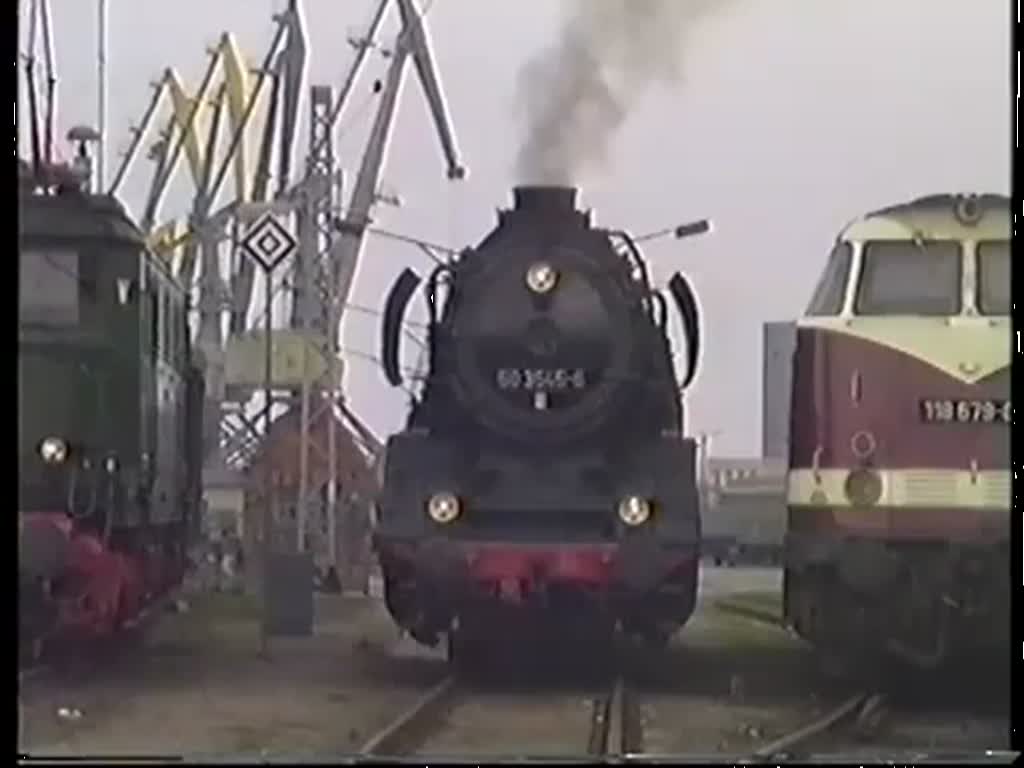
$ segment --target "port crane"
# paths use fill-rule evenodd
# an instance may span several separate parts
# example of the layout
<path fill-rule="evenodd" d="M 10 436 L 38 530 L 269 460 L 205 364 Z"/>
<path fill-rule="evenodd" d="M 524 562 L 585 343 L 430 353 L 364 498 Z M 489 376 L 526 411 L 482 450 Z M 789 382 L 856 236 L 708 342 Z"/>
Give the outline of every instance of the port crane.
<path fill-rule="evenodd" d="M 142 219 L 156 246 L 168 252 L 184 249 L 179 268 L 190 275 L 198 252 L 202 252 L 200 341 L 211 365 L 211 412 L 222 414 L 219 429 L 223 458 L 232 464 L 253 466 L 263 442 L 256 422 L 224 388 L 222 348 L 245 333 L 247 315 L 253 299 L 253 266 L 246 260 L 235 260 L 229 286 L 220 285 L 206 253 L 247 204 L 278 204 L 297 213 L 300 247 L 295 266 L 289 324 L 302 335 L 320 333 L 328 339 L 323 372 L 317 379 L 302 378 L 302 392 L 285 398 L 289 406 L 299 405 L 299 487 L 295 505 L 302 511 L 310 488 L 327 479 L 327 517 L 333 532 L 327 538 L 333 544 L 336 478 L 310 477 L 310 451 L 325 452 L 330 472 L 337 466 L 335 421 L 345 425 L 367 454 L 378 454 L 382 444 L 356 417 L 340 392 L 338 332 L 376 206 L 383 200 L 378 188 L 396 116 L 399 95 L 411 61 L 425 93 L 445 161 L 448 179 L 465 178 L 424 19 L 411 0 L 378 1 L 364 35 L 349 39 L 355 57 L 335 100 L 323 86 L 314 86 L 311 93 L 310 148 L 305 175 L 295 181 L 291 163 L 307 48 L 298 0 L 274 17 L 278 29 L 259 69 L 247 72 L 233 40 L 226 34 L 215 49 L 196 96 L 190 97 L 170 70 L 158 84 L 110 190 L 116 193 L 163 98 L 171 98 L 175 112 L 156 147 L 154 175 Z M 378 99 L 377 111 L 347 205 L 340 206 L 340 179 L 333 162 L 334 134 L 371 52 L 376 49 L 389 59 L 386 75 L 372 88 Z M 170 177 L 183 154 L 186 158 L 196 190 L 187 232 L 168 235 L 156 222 Z M 268 84 L 270 91 L 254 173 L 248 172 L 245 136 L 254 127 L 254 104 Z M 401 26 L 395 43 L 387 49 L 377 41 L 390 7 L 396 5 Z M 214 171 L 214 150 L 225 110 L 231 127 L 231 142 Z M 230 164 L 235 170 L 234 200 L 216 209 L 214 205 Z M 312 439 L 311 424 L 319 423 L 328 408 L 337 415 L 329 422 L 326 451 Z M 231 309 L 227 340 L 220 340 L 220 312 L 226 301 Z M 199 138 L 200 112 L 209 112 L 205 142 Z M 223 82 L 215 88 L 217 68 L 223 70 Z M 277 167 L 272 169 L 276 149 Z"/>

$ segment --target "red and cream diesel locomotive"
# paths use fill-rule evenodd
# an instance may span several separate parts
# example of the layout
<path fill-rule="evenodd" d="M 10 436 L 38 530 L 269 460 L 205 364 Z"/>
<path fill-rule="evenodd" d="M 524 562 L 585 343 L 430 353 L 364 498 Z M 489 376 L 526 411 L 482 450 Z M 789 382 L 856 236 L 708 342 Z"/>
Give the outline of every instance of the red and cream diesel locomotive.
<path fill-rule="evenodd" d="M 806 313 L 799 319 L 793 365 L 784 606 L 785 619 L 801 635 L 822 649 L 859 658 L 894 655 L 928 668 L 956 653 L 1009 646 L 1010 432 L 1010 209 L 1008 197 L 934 195 L 869 213 L 850 223 L 839 235 Z"/>

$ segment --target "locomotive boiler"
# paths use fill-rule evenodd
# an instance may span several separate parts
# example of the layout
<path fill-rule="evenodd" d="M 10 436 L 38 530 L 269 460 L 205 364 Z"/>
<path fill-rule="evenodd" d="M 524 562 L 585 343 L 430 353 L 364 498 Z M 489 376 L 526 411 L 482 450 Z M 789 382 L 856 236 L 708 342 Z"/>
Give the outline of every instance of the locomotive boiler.
<path fill-rule="evenodd" d="M 618 628 L 660 644 L 688 619 L 695 605 L 700 527 L 695 472 L 695 441 L 684 435 L 681 393 L 695 376 L 699 344 L 698 307 L 688 281 L 677 273 L 668 285 L 685 333 L 685 374 L 678 382 L 667 328 L 669 303 L 652 285 L 644 258 L 629 235 L 592 226 L 589 213 L 577 211 L 573 187 L 518 187 L 513 209 L 500 211 L 497 225 L 480 243 L 434 271 L 424 285 L 429 316 L 429 371 L 404 430 L 388 439 L 375 521 L 374 544 L 382 570 L 387 608 L 395 621 L 421 643 L 434 644 L 444 635 L 455 661 L 479 661 L 498 633 L 495 616 L 513 616 L 513 626 L 528 626 L 527 615 L 561 616 L 589 629 L 588 647 L 599 648 Z M 399 342 L 404 310 L 421 281 L 407 269 L 393 285 L 384 313 L 381 356 L 389 383 L 400 385 Z"/>
<path fill-rule="evenodd" d="M 143 235 L 113 198 L 89 193 L 68 168 L 47 166 L 42 174 L 22 164 L 18 203 L 19 244 L 18 459 L 20 640 L 26 656 L 36 657 L 53 641 L 77 643 L 100 640 L 135 622 L 182 580 L 186 544 L 196 518 L 201 490 L 201 417 L 204 382 L 188 336 L 185 290 L 162 262 L 147 250 Z"/>

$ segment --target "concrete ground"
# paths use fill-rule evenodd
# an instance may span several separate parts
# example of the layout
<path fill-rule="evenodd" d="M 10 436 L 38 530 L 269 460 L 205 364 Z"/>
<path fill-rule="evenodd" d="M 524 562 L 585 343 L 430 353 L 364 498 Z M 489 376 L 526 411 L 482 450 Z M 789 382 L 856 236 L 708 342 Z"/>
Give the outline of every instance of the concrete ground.
<path fill-rule="evenodd" d="M 350 750 L 447 672 L 441 652 L 423 648 L 400 636 L 380 602 L 380 585 L 375 577 L 371 582 L 370 597 L 317 595 L 317 633 L 311 638 L 272 641 L 269 661 L 261 657 L 256 603 L 242 595 L 196 593 L 188 613 L 163 617 L 141 648 L 131 649 L 122 658 L 85 674 L 71 677 L 50 672 L 26 685 L 21 693 L 20 748 L 37 755 L 114 754 L 253 754 L 265 749 L 272 753 L 336 753 Z M 771 584 L 771 576 L 755 570 L 705 568 L 700 582 L 703 598 Z M 713 635 L 715 623 L 699 616 L 685 634 Z"/>
<path fill-rule="evenodd" d="M 286 756 L 292 759 L 350 753 L 448 674 L 441 650 L 424 649 L 399 635 L 378 598 L 318 595 L 315 637 L 272 641 L 269 658 L 261 657 L 256 606 L 242 595 L 194 595 L 191 611 L 165 616 L 143 646 L 102 667 L 71 677 L 49 673 L 21 687 L 19 749 L 37 756 L 107 755 Z M 647 749 L 662 754 L 741 754 L 809 719 L 846 692 L 819 678 L 807 647 L 780 629 L 717 610 L 716 601 L 749 594 L 770 595 L 781 586 L 780 572 L 774 569 L 705 567 L 701 572 L 699 609 L 664 654 L 645 653 L 627 662 L 642 695 Z M 580 697 L 540 687 L 514 696 L 486 696 L 453 717 L 449 727 L 425 752 L 495 754 L 559 753 L 559 734 L 564 731 L 576 745 L 587 718 Z M 931 722 L 908 739 L 916 744 L 936 744 L 941 725 Z M 977 728 L 967 732 L 955 731 L 960 743 L 980 743 Z"/>
<path fill-rule="evenodd" d="M 726 597 L 739 593 L 761 592 L 782 594 L 782 569 L 769 567 L 724 567 L 701 563 L 699 593 L 701 601 Z"/>
<path fill-rule="evenodd" d="M 203 755 L 316 754 L 349 752 L 401 708 L 409 705 L 447 670 L 440 656 L 401 639 L 379 601 L 356 597 L 317 596 L 318 625 L 314 637 L 272 640 L 268 658 L 261 655 L 258 622 L 252 605 L 244 597 L 206 594 L 195 597 L 189 613 L 165 616 L 147 640 L 145 648 L 131 650 L 122 658 L 74 678 L 49 672 L 25 685 L 20 693 L 20 750 L 37 756 L 102 755 Z"/>

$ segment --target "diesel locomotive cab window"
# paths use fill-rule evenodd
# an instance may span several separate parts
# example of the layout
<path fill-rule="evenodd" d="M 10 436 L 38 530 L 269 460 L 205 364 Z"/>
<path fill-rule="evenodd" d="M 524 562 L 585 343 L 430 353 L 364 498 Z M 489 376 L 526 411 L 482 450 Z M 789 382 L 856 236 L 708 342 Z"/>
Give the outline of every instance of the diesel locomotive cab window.
<path fill-rule="evenodd" d="M 852 249 L 848 243 L 838 243 L 831 255 L 826 269 L 812 296 L 807 312 L 811 316 L 831 316 L 838 315 L 842 309 L 845 289 L 850 268 Z"/>
<path fill-rule="evenodd" d="M 74 325 L 80 322 L 80 296 L 79 253 L 71 250 L 46 249 L 42 250 L 22 250 L 19 256 L 19 317 L 20 321 L 52 325 Z"/>
<path fill-rule="evenodd" d="M 910 241 L 868 242 L 864 248 L 862 266 L 855 305 L 855 312 L 860 315 L 898 315 L 943 316 L 959 314 L 961 304 L 961 243 L 952 241 L 914 242 Z"/>
<path fill-rule="evenodd" d="M 1010 245 L 1008 241 L 980 242 L 977 247 L 977 305 L 980 312 L 987 315 L 1008 315 L 1010 310 Z"/>

